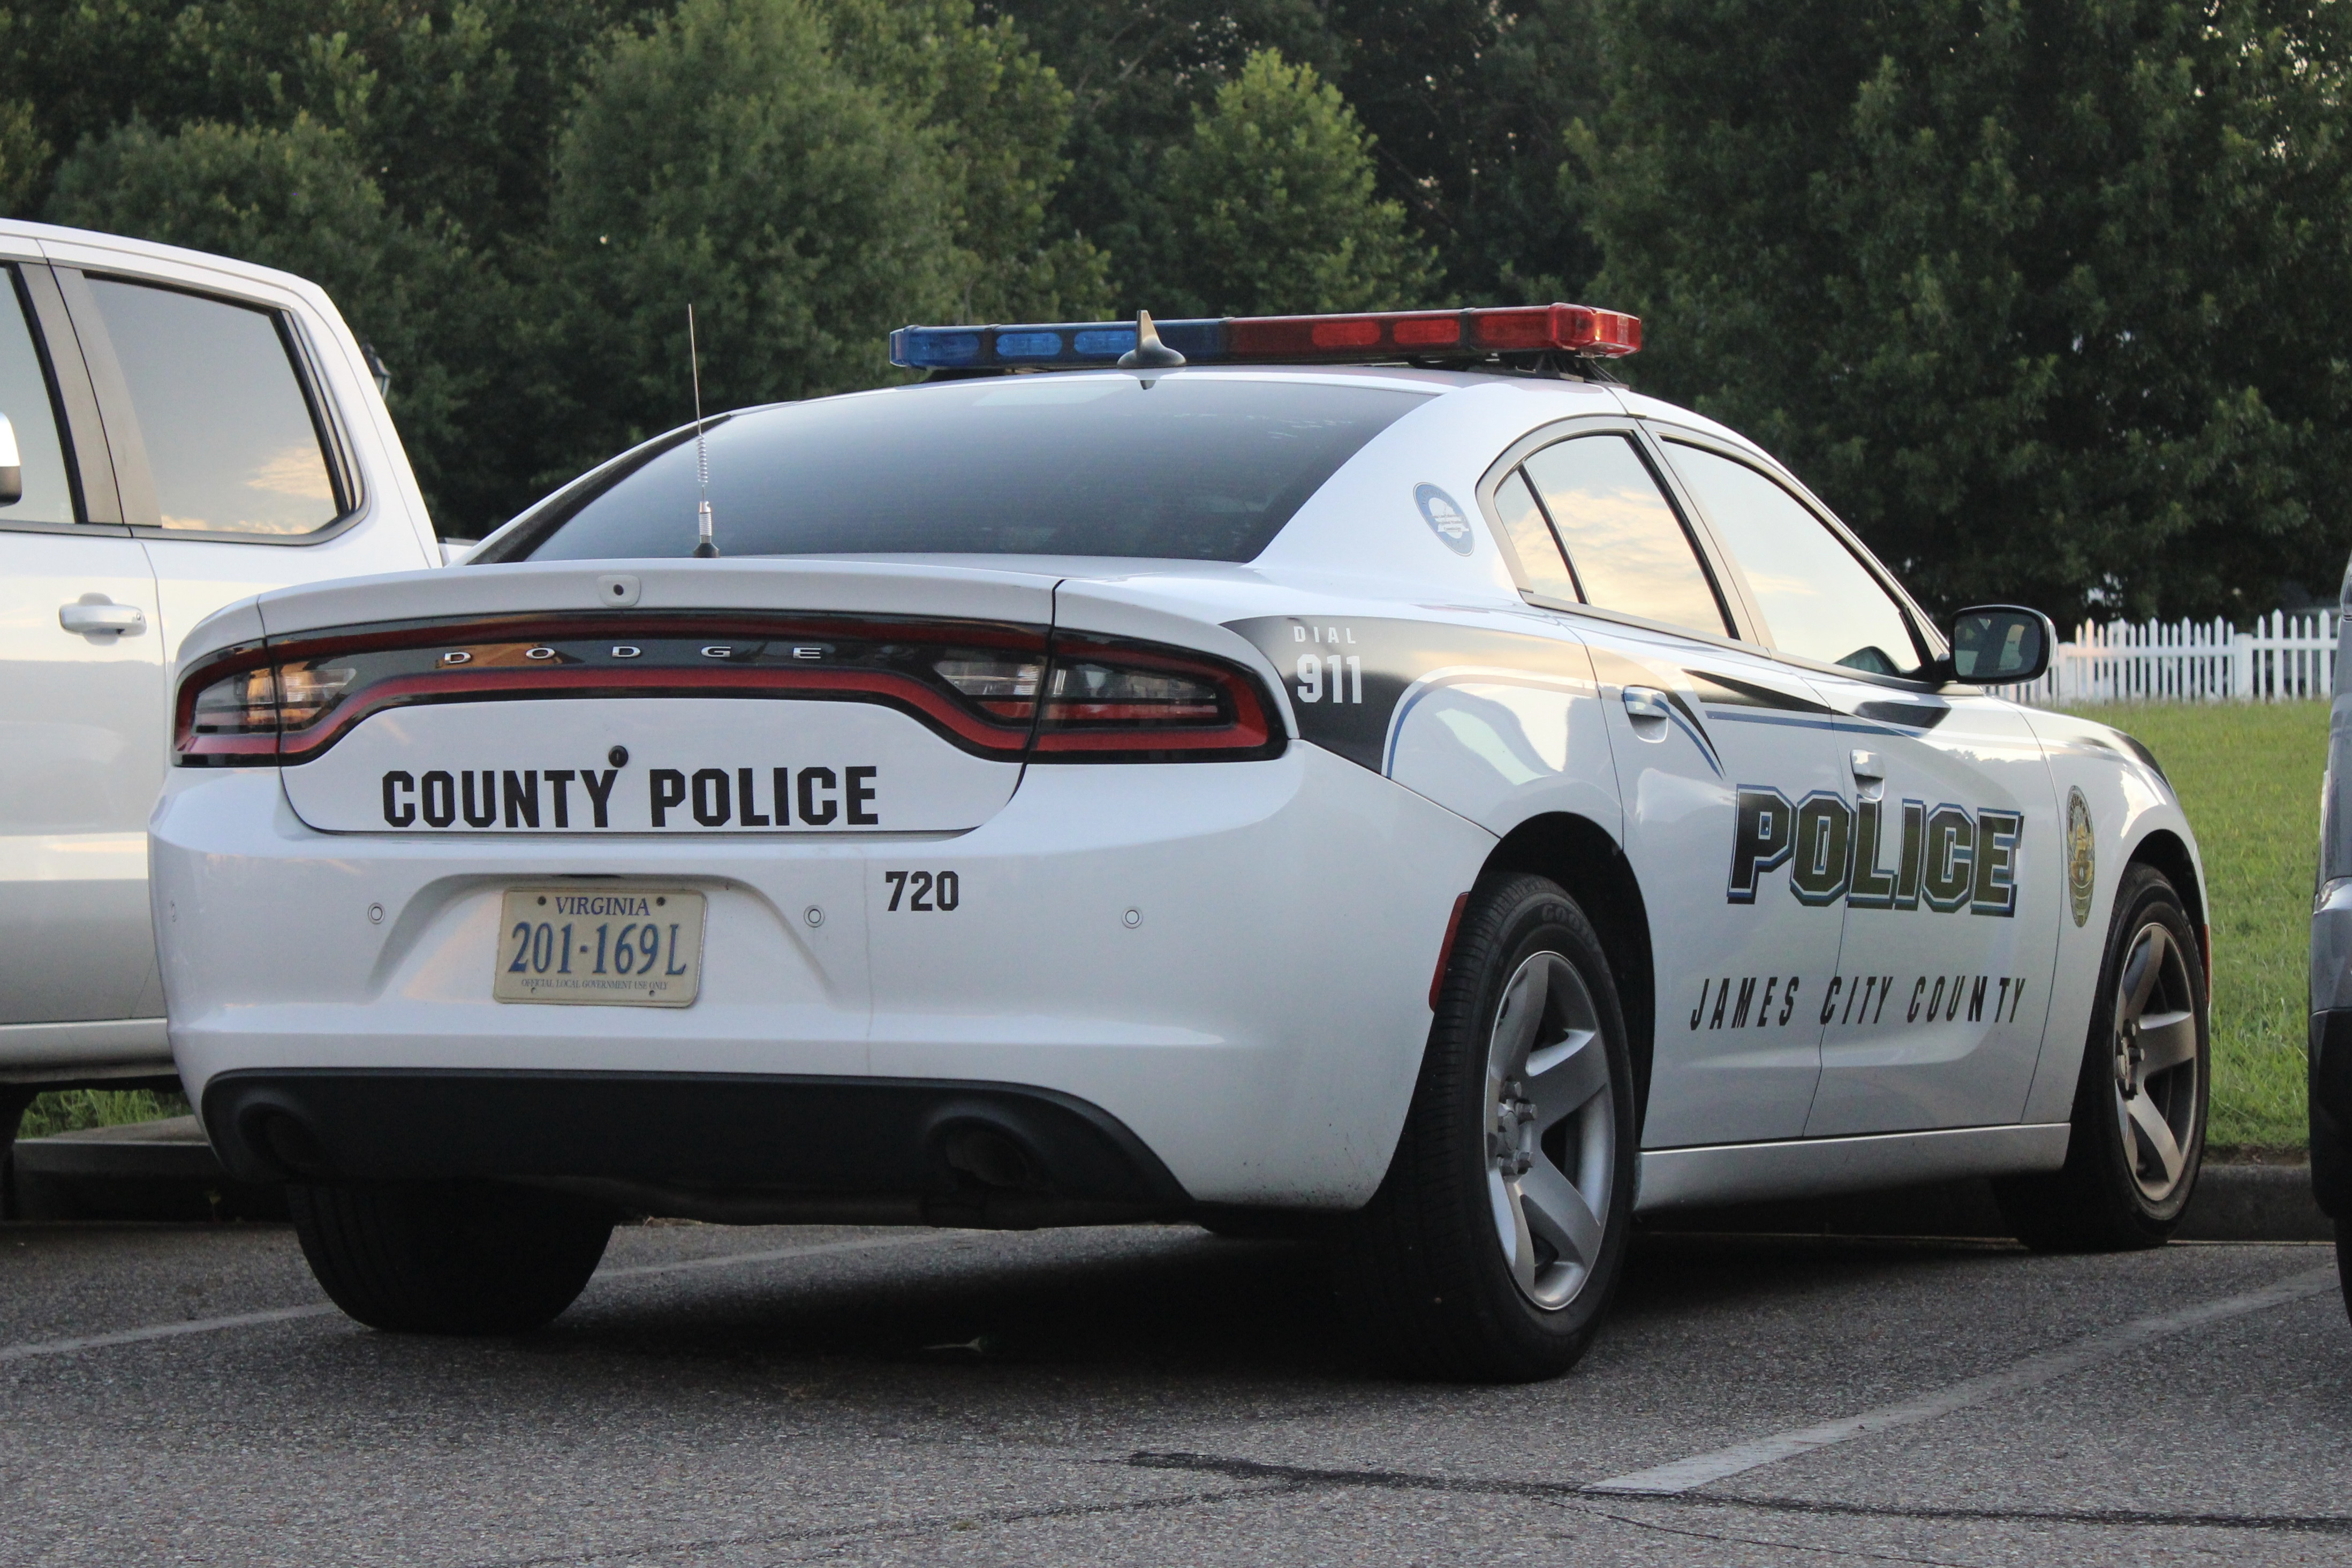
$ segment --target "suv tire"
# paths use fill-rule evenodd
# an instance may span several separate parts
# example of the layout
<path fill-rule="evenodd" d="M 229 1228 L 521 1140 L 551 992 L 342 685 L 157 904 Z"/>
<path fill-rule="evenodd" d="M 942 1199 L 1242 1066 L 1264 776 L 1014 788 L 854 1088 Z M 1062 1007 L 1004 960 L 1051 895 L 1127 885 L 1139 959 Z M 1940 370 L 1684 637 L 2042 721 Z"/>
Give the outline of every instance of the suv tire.
<path fill-rule="evenodd" d="M 1483 1382 L 1532 1381 L 1565 1373 L 1587 1349 L 1622 1273 L 1637 1159 L 1633 1082 L 1620 1000 L 1601 943 L 1580 907 L 1557 883 L 1535 875 L 1508 874 L 1485 879 L 1473 892 L 1457 934 L 1419 1080 L 1389 1172 L 1370 1203 L 1345 1225 L 1340 1248 L 1341 1300 L 1378 1357 L 1403 1374 Z"/>
<path fill-rule="evenodd" d="M 484 1183 L 289 1186 L 289 1204 L 300 1245 L 318 1281 L 339 1307 L 360 1323 L 392 1332 L 477 1335 L 518 1333 L 542 1326 L 566 1309 L 586 1285 L 605 1249 L 614 1219 L 611 1209 L 559 1194 Z"/>

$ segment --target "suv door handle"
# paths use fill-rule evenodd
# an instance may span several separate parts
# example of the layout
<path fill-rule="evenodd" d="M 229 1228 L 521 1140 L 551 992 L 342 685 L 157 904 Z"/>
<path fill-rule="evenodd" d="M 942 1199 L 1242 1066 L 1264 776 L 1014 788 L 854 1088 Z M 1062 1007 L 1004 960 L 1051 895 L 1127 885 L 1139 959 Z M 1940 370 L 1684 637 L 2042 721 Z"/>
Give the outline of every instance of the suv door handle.
<path fill-rule="evenodd" d="M 104 603 L 76 602 L 61 606 L 58 612 L 59 623 L 66 632 L 79 634 L 131 634 L 142 632 L 146 626 L 146 618 L 142 610 L 136 606 Z"/>

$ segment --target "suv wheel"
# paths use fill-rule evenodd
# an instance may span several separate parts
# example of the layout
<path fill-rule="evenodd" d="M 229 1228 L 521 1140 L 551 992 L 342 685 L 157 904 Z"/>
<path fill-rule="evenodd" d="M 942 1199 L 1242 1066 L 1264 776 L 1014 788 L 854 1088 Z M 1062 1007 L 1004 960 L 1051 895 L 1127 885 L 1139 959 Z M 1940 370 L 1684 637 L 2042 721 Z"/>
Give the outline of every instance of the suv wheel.
<path fill-rule="evenodd" d="M 386 1331 L 473 1335 L 516 1333 L 541 1327 L 565 1310 L 584 1288 L 602 1257 L 614 1224 L 613 1211 L 561 1194 L 482 1183 L 442 1184 L 293 1185 L 289 1189 L 289 1205 L 302 1249 L 318 1281 L 340 1308 L 362 1323 Z"/>
<path fill-rule="evenodd" d="M 2072 1133 L 2065 1165 L 2056 1173 L 2002 1178 L 1994 1184 L 2001 1211 L 2021 1241 L 2044 1250 L 2110 1250 L 2159 1246 L 2172 1234 L 2193 1191 L 2202 1153 L 2210 1090 L 2209 1014 L 2199 940 L 2171 883 L 2150 866 L 2127 867 L 2118 893 L 2072 1116 Z"/>
<path fill-rule="evenodd" d="M 1582 1355 L 1614 1291 L 1626 1253 L 1636 1153 L 1631 1071 L 1617 992 L 1599 940 L 1577 904 L 1552 881 L 1522 873 L 1491 879 L 1474 892 L 1456 939 L 1417 1089 L 1388 1175 L 1370 1205 L 1348 1225 L 1341 1270 L 1343 1297 L 1369 1341 L 1389 1364 L 1410 1374 L 1487 1381 L 1527 1381 L 1562 1374 Z"/>

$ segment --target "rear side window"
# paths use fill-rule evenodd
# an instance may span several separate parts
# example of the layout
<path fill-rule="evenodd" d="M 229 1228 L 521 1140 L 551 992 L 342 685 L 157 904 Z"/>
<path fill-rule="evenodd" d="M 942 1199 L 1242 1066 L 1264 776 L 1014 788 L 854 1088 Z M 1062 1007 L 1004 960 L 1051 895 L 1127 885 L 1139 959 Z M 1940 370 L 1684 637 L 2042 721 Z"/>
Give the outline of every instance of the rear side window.
<path fill-rule="evenodd" d="M 1712 452 L 1677 443 L 1671 445 L 1672 462 L 1712 523 L 1724 549 L 1737 561 L 1765 620 L 1773 646 L 1798 656 L 1879 674 L 1909 674 L 1922 665 L 1906 618 L 1894 600 L 1846 546 L 1812 513 L 1779 484 L 1752 467 Z"/>
<path fill-rule="evenodd" d="M 1132 375 L 995 377 L 756 409 L 732 415 L 708 431 L 709 485 L 716 541 L 723 556 L 890 552 L 1066 555 L 1247 560 L 1260 553 L 1292 516 L 1351 455 L 1429 394 L 1382 387 L 1173 374 L 1147 384 Z M 521 549 L 531 559 L 687 557 L 697 541 L 696 444 L 689 438 L 653 456 Z"/>
<path fill-rule="evenodd" d="M 0 267 L 0 413 L 10 421 L 19 455 L 23 492 L 18 502 L 0 507 L 0 526 L 10 521 L 71 523 L 77 521 L 49 383 L 9 267 Z"/>
<path fill-rule="evenodd" d="M 1514 472 L 1498 486 L 1494 495 L 1498 515 L 1531 591 L 1559 600 L 1575 601 L 1582 599 L 1558 540 L 1521 473 Z"/>
<path fill-rule="evenodd" d="M 139 424 L 163 528 L 282 536 L 310 534 L 334 522 L 343 511 L 308 399 L 274 312 L 163 288 L 90 277 L 88 286 L 97 300 Z"/>
<path fill-rule="evenodd" d="M 1548 514 L 1587 601 L 1598 607 L 1719 635 L 1731 631 L 1692 539 L 1628 436 L 1612 434 L 1573 438 L 1549 446 L 1526 461 L 1524 470 Z"/>

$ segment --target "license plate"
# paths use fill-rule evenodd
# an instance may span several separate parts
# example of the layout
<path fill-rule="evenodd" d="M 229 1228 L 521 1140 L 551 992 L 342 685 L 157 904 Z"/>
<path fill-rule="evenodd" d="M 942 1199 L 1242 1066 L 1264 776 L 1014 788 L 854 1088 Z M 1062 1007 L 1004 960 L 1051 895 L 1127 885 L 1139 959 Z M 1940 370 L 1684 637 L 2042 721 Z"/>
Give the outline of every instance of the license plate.
<path fill-rule="evenodd" d="M 695 1002 L 699 986 L 706 899 L 702 892 L 671 887 L 583 887 L 579 885 L 510 887 L 503 895 L 493 987 L 494 998 L 503 1002 L 686 1007 Z"/>

